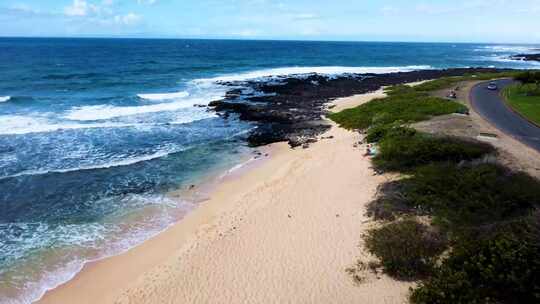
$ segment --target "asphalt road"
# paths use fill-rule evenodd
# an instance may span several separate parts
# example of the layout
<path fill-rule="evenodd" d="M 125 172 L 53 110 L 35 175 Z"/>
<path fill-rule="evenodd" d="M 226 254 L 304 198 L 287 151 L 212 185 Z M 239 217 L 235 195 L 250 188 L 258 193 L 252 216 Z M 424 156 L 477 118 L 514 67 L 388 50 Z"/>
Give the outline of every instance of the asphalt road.
<path fill-rule="evenodd" d="M 492 91 L 487 89 L 488 82 L 482 83 L 473 88 L 470 95 L 470 100 L 474 109 L 483 117 L 496 127 L 507 134 L 515 138 L 539 152 L 540 152 L 540 128 L 531 123 L 514 112 L 504 103 L 503 98 L 500 94 L 501 90 L 514 82 L 512 80 L 506 79 L 497 81 L 498 91 Z"/>

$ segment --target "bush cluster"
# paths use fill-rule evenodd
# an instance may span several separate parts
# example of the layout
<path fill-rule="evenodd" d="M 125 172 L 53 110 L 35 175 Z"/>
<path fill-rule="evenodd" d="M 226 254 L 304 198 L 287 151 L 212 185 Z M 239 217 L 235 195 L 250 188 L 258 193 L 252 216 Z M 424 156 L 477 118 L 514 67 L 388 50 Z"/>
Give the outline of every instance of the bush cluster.
<path fill-rule="evenodd" d="M 454 249 L 452 254 L 437 270 L 434 276 L 422 283 L 412 293 L 410 298 L 413 303 L 422 304 L 430 304 L 434 303 L 443 304 L 496 303 L 540 303 L 540 246 L 533 240 L 523 236 L 524 234 L 501 233 L 495 237 Z"/>
<path fill-rule="evenodd" d="M 427 227 L 421 228 L 418 223 L 402 221 L 392 222 L 369 232 L 365 240 L 368 249 L 380 259 L 385 272 L 399 279 L 424 278 L 423 282 L 411 292 L 411 302 L 420 304 L 439 303 L 540 303 L 540 223 L 540 182 L 524 173 L 516 173 L 494 164 L 481 164 L 460 167 L 454 164 L 432 164 L 415 169 L 410 177 L 387 184 L 381 189 L 382 195 L 370 205 L 369 211 L 378 218 L 393 220 L 404 216 L 419 215 L 430 216 L 437 235 L 426 236 Z M 446 246 L 449 246 L 448 256 L 439 267 L 435 263 Z M 434 243 L 432 239 L 449 241 Z"/>
<path fill-rule="evenodd" d="M 366 248 L 380 259 L 382 265 L 387 273 L 397 278 L 408 280 L 417 279 L 425 276 L 431 274 L 435 266 L 437 258 L 446 249 L 446 240 L 436 231 L 431 230 L 428 226 L 419 223 L 412 219 L 406 219 L 383 226 L 382 228 L 370 230 L 365 237 Z"/>
<path fill-rule="evenodd" d="M 415 169 L 411 176 L 388 184 L 381 188 L 379 198 L 370 204 L 370 210 L 381 218 L 392 219 L 403 214 L 426 215 L 433 216 L 438 224 L 456 232 L 475 229 L 483 226 L 526 216 L 535 208 L 540 206 L 540 183 L 535 179 L 523 173 L 516 173 L 495 164 L 485 164 L 461 166 L 450 164 L 432 164 Z"/>
<path fill-rule="evenodd" d="M 395 127 L 380 133 L 379 138 L 379 153 L 373 160 L 374 164 L 378 169 L 396 171 L 406 171 L 419 166 L 435 162 L 451 162 L 470 161 L 495 152 L 495 149 L 490 144 L 469 140 L 451 137 L 442 137 L 416 132 L 412 129 L 403 127 Z"/>
<path fill-rule="evenodd" d="M 519 74 L 515 77 L 516 80 L 521 82 L 524 84 L 540 84 L 540 71 L 527 71 Z"/>

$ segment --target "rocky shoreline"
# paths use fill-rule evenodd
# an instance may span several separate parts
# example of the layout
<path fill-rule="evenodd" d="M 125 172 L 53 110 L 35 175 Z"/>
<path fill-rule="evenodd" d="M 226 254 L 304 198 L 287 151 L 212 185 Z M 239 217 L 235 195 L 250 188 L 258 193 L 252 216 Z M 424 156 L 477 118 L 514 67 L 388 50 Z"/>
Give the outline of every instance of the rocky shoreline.
<path fill-rule="evenodd" d="M 536 53 L 538 54 L 520 54 L 509 57 L 513 60 L 528 61 L 540 61 L 540 53 Z"/>
<path fill-rule="evenodd" d="M 382 74 L 347 74 L 340 76 L 325 76 L 317 74 L 302 75 L 283 77 L 274 77 L 251 81 L 221 82 L 220 84 L 231 87 L 224 99 L 211 102 L 208 107 L 227 120 L 232 114 L 242 120 L 252 122 L 257 126 L 248 136 L 247 141 L 250 146 L 255 147 L 282 141 L 287 141 L 291 147 L 301 146 L 316 141 L 316 137 L 329 129 L 330 125 L 323 118 L 327 111 L 327 104 L 334 99 L 375 91 L 384 86 L 394 85 L 433 79 L 450 76 L 461 76 L 467 74 L 501 72 L 501 69 L 483 68 L 458 68 L 441 70 L 427 70 Z"/>

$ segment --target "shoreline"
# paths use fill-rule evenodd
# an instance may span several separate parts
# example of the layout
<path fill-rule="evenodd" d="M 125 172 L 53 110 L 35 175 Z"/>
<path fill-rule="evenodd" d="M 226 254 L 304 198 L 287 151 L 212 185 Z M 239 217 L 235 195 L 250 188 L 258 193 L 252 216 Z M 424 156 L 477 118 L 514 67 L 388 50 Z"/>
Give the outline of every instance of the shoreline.
<path fill-rule="evenodd" d="M 219 167 L 195 177 L 191 180 L 192 184 L 188 183 L 185 185 L 161 194 L 164 199 L 177 201 L 178 206 L 170 215 L 174 218 L 172 222 L 168 222 L 164 225 L 152 227 L 152 232 L 142 238 L 134 238 L 136 241 L 127 247 L 114 251 L 109 250 L 109 248 L 102 248 L 101 253 L 95 257 L 78 261 L 74 267 L 68 267 L 70 271 L 56 271 L 61 275 L 62 279 L 53 284 L 46 285 L 42 288 L 41 293 L 33 293 L 31 297 L 25 296 L 25 301 L 30 301 L 27 303 L 38 303 L 48 293 L 53 291 L 67 284 L 75 278 L 83 271 L 87 268 L 97 263 L 126 253 L 165 232 L 179 222 L 183 220 L 185 216 L 197 208 L 202 203 L 208 199 L 210 193 L 221 183 L 241 174 L 244 171 L 255 167 L 269 156 L 267 147 L 261 147 L 257 149 L 247 148 L 233 165 Z M 131 236 L 125 235 L 125 237 L 131 240 Z"/>
<path fill-rule="evenodd" d="M 173 296 L 186 302 L 208 302 L 219 293 L 214 287 L 242 282 L 243 288 L 234 289 L 220 286 L 230 301 L 258 298 L 261 302 L 270 301 L 265 296 L 274 295 L 303 302 L 308 299 L 321 301 L 325 299 L 344 303 L 360 299 L 375 303 L 378 296 L 390 303 L 404 303 L 409 284 L 396 282 L 384 276 L 357 287 L 344 270 L 360 257 L 368 258 L 367 252 L 357 248 L 359 235 L 370 226 L 362 207 L 369 202 L 375 193 L 377 186 L 386 179 L 382 176 L 373 176 L 368 159 L 362 158 L 362 150 L 353 148 L 353 144 L 360 139 L 358 134 L 334 127 L 322 136 L 335 136 L 318 142 L 308 149 L 291 150 L 286 143 L 268 145 L 270 157 L 240 169 L 217 185 L 206 200 L 177 223 L 155 237 L 122 254 L 87 264 L 72 280 L 46 293 L 37 303 L 148 303 L 148 295 L 164 299 Z M 315 254 L 317 262 L 312 261 L 303 270 L 333 277 L 331 281 L 323 279 L 320 286 L 310 292 L 300 293 L 295 289 L 306 284 L 310 275 L 303 276 L 282 266 L 287 265 L 292 269 L 307 265 L 299 264 L 308 254 Z M 347 98 L 349 107 L 381 96 L 382 91 Z M 253 275 L 267 268 L 281 270 L 278 276 L 263 276 L 266 285 L 259 287 Z M 293 290 L 287 287 L 278 295 L 270 291 L 284 281 L 278 277 L 291 279 Z M 293 223 L 303 212 L 321 220 L 315 224 L 310 218 L 302 218 L 302 223 Z M 219 259 L 233 259 L 224 263 L 214 265 L 205 271 L 209 262 Z M 317 247 L 337 241 L 328 251 Z M 304 244 L 293 251 L 290 245 L 296 242 Z M 324 242 L 311 242 L 311 238 L 323 238 Z M 310 210 L 309 205 L 314 199 L 318 204 Z M 270 216 L 266 213 L 280 213 L 279 218 Z M 322 228 L 326 233 L 321 234 L 314 233 Z M 268 235 L 268 229 L 279 232 Z M 259 243 L 262 236 L 269 241 Z M 304 189 L 305 193 L 298 193 L 297 188 Z M 340 219 L 348 229 L 338 224 Z M 280 204 L 276 205 L 276 197 L 280 198 Z M 292 176 L 298 177 L 291 185 Z M 280 231 L 289 225 L 292 229 Z M 382 288 L 380 293 L 372 288 Z M 326 262 L 331 265 L 320 267 Z M 343 156 L 336 159 L 336 153 Z M 235 266 L 239 269 L 225 269 Z M 326 235 L 334 235 L 329 240 Z M 269 247 L 261 251 L 261 246 Z M 265 222 L 262 228 L 259 221 Z M 229 250 L 217 250 L 223 247 Z M 201 286 L 195 287 L 197 281 Z"/>

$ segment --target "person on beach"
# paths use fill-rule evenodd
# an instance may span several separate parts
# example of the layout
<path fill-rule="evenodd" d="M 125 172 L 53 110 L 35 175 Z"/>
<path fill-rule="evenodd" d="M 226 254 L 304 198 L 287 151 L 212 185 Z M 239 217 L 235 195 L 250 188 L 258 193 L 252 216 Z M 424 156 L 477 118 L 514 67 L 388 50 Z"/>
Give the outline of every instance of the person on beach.
<path fill-rule="evenodd" d="M 366 154 L 365 152 L 364 157 L 370 156 L 372 152 L 371 150 L 371 146 L 369 143 L 366 148 Z"/>

